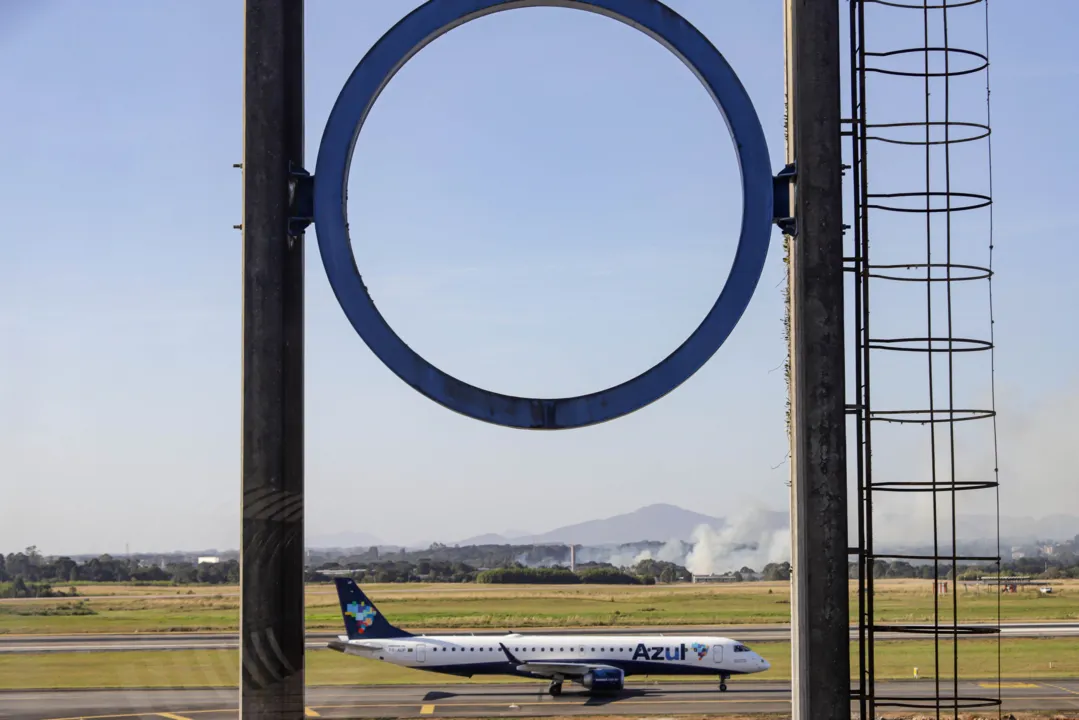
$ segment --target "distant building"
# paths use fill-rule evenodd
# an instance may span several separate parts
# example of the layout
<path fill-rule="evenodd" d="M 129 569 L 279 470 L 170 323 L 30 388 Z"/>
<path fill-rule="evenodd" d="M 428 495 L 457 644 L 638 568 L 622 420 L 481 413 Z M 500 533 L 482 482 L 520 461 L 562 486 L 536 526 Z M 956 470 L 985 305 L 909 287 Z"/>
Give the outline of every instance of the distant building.
<path fill-rule="evenodd" d="M 196 564 L 201 564 L 205 563 L 210 564 L 215 564 L 220 563 L 221 560 L 219 556 L 201 556 L 197 558 Z"/>
<path fill-rule="evenodd" d="M 732 575 L 723 575 L 705 574 L 703 575 L 693 575 L 692 578 L 693 583 L 724 583 L 735 582 L 736 578 Z"/>

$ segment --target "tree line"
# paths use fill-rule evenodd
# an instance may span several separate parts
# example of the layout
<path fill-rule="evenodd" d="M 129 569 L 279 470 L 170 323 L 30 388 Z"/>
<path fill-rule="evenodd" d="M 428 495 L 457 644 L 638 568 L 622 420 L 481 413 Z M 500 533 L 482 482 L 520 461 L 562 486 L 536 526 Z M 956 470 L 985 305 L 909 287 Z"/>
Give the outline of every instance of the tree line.
<path fill-rule="evenodd" d="M 436 544 L 423 555 L 423 551 L 380 553 L 376 547 L 362 553 L 362 559 L 348 553 L 307 566 L 305 577 L 308 582 L 331 582 L 335 575 L 349 574 L 359 582 L 376 583 L 443 582 L 466 583 L 653 584 L 691 581 L 692 573 L 677 563 L 647 559 L 625 568 L 606 563 L 579 563 L 573 573 L 565 565 L 551 564 L 551 552 L 559 546 L 535 546 L 524 554 L 519 546 L 474 546 L 470 548 L 450 548 Z M 114 557 L 107 554 L 79 561 L 67 556 L 43 557 L 33 545 L 21 552 L 0 555 L 0 598 L 74 596 L 76 582 L 117 582 L 175 584 L 238 584 L 240 563 L 234 559 L 199 564 L 179 559 L 150 562 L 134 557 Z M 1058 545 L 1053 555 L 1018 558 L 1001 564 L 1000 573 L 1044 579 L 1079 578 L 1079 544 Z M 875 578 L 934 578 L 934 565 L 897 560 L 875 560 L 872 571 Z M 758 573 L 747 567 L 724 574 L 733 583 L 749 580 L 785 581 L 790 579 L 790 563 L 769 563 Z M 959 580 L 972 580 L 998 572 L 995 565 L 958 565 Z M 942 562 L 935 571 L 941 580 L 953 579 L 952 567 Z M 498 559 L 499 564 L 487 565 L 454 559 L 464 557 Z M 858 563 L 849 563 L 849 577 L 858 578 Z M 533 561 L 540 557 L 547 565 L 539 567 L 521 560 Z"/>
<path fill-rule="evenodd" d="M 117 558 L 107 554 L 79 562 L 67 556 L 45 558 L 31 545 L 22 552 L 0 555 L 0 597 L 49 597 L 75 594 L 73 586 L 63 591 L 55 588 L 81 582 L 121 582 L 175 584 L 237 584 L 239 580 L 239 563 L 235 560 L 227 560 L 217 563 L 196 563 L 175 560 L 164 565 L 144 563 L 134 558 Z"/>
<path fill-rule="evenodd" d="M 688 581 L 692 577 L 688 570 L 674 563 L 647 559 L 625 569 L 606 563 L 581 563 L 574 571 L 562 566 L 530 567 L 518 562 L 509 562 L 497 568 L 477 568 L 466 563 L 443 560 L 421 559 L 416 561 L 398 560 L 341 563 L 336 561 L 326 562 L 306 571 L 307 582 L 331 582 L 334 576 L 347 575 L 362 583 L 449 582 L 545 584 L 593 583 L 598 584 L 654 584 L 658 582 Z"/>
<path fill-rule="evenodd" d="M 1079 580 L 1079 556 L 1073 553 L 1065 552 L 1057 556 L 1021 558 L 1002 563 L 999 571 L 1002 576 L 1019 576 L 1050 580 L 1070 578 Z M 916 565 L 902 560 L 889 561 L 877 559 L 873 564 L 873 577 L 877 579 L 928 579 L 953 580 L 956 576 L 950 563 L 944 562 L 938 564 L 936 570 L 932 563 L 920 563 Z M 959 581 L 972 581 L 984 576 L 995 576 L 998 571 L 995 564 L 957 564 Z M 849 567 L 849 577 L 856 580 L 859 572 L 858 563 L 850 562 Z"/>

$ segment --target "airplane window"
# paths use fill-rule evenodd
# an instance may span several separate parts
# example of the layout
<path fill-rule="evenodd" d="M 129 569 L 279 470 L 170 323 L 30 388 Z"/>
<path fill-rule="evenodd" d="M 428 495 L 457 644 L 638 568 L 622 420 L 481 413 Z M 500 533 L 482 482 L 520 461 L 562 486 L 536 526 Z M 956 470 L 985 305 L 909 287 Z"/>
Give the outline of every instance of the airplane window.
<path fill-rule="evenodd" d="M 413 652 L 413 648 L 409 647 L 407 651 L 409 652 Z"/>

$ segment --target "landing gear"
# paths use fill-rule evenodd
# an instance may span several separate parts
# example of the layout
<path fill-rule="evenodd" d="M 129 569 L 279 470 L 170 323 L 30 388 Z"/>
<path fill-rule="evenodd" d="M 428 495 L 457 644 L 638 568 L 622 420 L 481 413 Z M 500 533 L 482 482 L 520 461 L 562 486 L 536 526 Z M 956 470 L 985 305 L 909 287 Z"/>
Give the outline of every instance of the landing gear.
<path fill-rule="evenodd" d="M 729 678 L 729 675 L 720 675 L 719 691 L 726 692 L 728 688 L 726 682 Z"/>
<path fill-rule="evenodd" d="M 557 696 L 561 695 L 562 691 L 562 686 L 563 684 L 561 680 L 553 680 L 550 685 L 548 689 L 548 693 L 552 696 Z"/>

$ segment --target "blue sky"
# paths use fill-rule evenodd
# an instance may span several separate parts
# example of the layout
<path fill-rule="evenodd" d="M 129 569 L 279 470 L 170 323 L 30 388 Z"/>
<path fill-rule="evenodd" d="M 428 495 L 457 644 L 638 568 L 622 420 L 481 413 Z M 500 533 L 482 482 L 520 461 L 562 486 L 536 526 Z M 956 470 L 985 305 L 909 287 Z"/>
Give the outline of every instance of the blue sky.
<path fill-rule="evenodd" d="M 0 122 L 7 162 L 5 259 L 0 268 L 0 476 L 7 480 L 0 512 L 0 550 L 36 544 L 48 553 L 236 546 L 238 535 L 240 392 L 240 175 L 243 3 L 194 0 L 67 2 L 0 3 L 0 65 L 18 70 L 0 75 Z M 406 342 L 445 371 L 497 391 L 550 396 L 592 391 L 627 379 L 664 357 L 701 321 L 727 274 L 739 220 L 738 172 L 725 126 L 701 87 L 676 59 L 646 37 L 607 19 L 567 10 L 526 10 L 486 18 L 451 32 L 410 61 L 383 93 L 360 137 L 350 183 L 350 219 L 358 260 L 378 305 Z M 597 427 L 558 434 L 510 431 L 462 418 L 413 393 L 376 360 L 349 326 L 326 283 L 313 233 L 308 233 L 307 472 L 309 534 L 355 529 L 392 541 L 450 541 L 486 531 L 539 530 L 664 501 L 720 516 L 754 507 L 786 508 L 781 248 L 778 233 L 757 294 L 738 328 L 709 364 L 675 393 L 637 414 Z M 1073 313 L 1079 301 L 1073 270 L 1079 256 L 1069 223 L 1079 149 L 1072 130 L 1078 69 L 1067 34 L 1079 19 L 1079 7 L 1069 0 L 995 1 L 991 5 L 998 388 L 1005 509 L 1013 513 L 1077 512 L 1076 471 L 1065 452 L 1079 399 Z M 783 162 L 782 3 L 671 1 L 723 51 L 754 99 L 777 170 Z M 307 15 L 307 163 L 312 169 L 323 125 L 341 84 L 369 46 L 416 2 L 309 0 Z M 882 472 L 909 477 L 925 470 L 899 439 L 880 448 Z M 881 118 L 921 111 L 900 93 L 881 89 L 873 105 Z M 907 221 L 881 217 L 873 236 L 902 255 Z M 911 172 L 910 156 L 880 157 L 874 169 L 882 186 Z M 884 321 L 909 319 L 908 301 L 882 293 L 874 303 Z M 986 245 L 985 215 L 965 227 L 973 253 Z M 985 367 L 960 372 L 976 397 L 988 388 Z M 909 387 L 900 368 L 879 395 L 901 400 Z M 965 460 L 983 472 L 989 448 L 972 439 Z M 963 96 L 963 111 L 983 112 L 985 87 Z M 880 23 L 877 33 L 904 45 L 904 26 Z M 972 187 L 986 179 L 973 152 L 966 170 Z M 973 298 L 963 317 L 984 318 L 984 305 Z M 954 27 L 983 27 L 976 15 Z"/>

